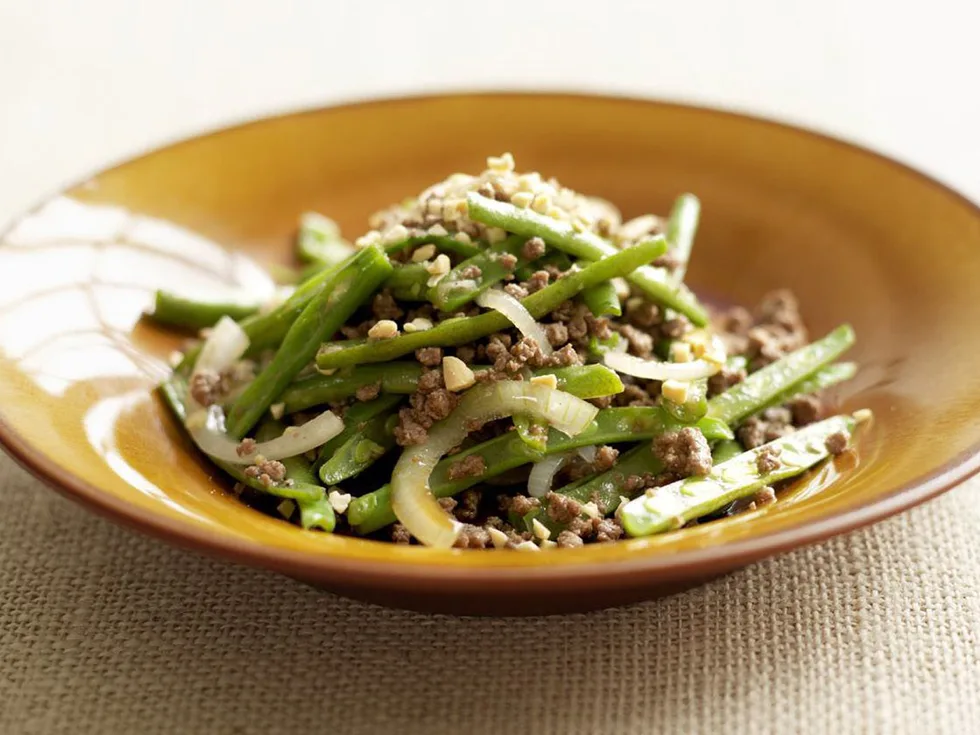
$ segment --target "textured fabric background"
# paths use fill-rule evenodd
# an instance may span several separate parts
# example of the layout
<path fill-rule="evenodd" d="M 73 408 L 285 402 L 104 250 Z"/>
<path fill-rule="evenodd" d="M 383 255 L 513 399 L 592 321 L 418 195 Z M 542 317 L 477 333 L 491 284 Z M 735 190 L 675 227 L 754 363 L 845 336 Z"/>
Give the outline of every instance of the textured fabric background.
<path fill-rule="evenodd" d="M 206 560 L 117 528 L 59 497 L 3 457 L 0 473 L 0 732 L 10 734 L 200 733 L 231 734 L 312 732 L 421 734 L 530 732 L 540 735 L 664 733 L 972 733 L 980 731 L 980 514 L 976 483 L 871 529 L 759 564 L 695 590 L 665 600 L 594 614 L 532 619 L 467 619 L 392 611 L 339 598 L 277 576 Z"/>

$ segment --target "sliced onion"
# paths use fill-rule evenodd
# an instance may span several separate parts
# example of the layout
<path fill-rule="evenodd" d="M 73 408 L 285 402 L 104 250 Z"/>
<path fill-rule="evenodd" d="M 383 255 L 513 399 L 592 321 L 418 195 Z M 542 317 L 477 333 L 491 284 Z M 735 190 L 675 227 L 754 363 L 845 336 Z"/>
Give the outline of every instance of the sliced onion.
<path fill-rule="evenodd" d="M 526 337 L 534 338 L 542 354 L 548 356 L 552 354 L 552 348 L 547 338 L 544 328 L 536 321 L 519 300 L 501 290 L 491 289 L 477 296 L 476 301 L 482 307 L 495 310 L 502 314 Z"/>
<path fill-rule="evenodd" d="M 238 452 L 239 443 L 225 433 L 224 413 L 220 406 L 213 405 L 206 409 L 199 410 L 187 418 L 186 426 L 194 441 L 202 451 L 218 460 L 233 464 L 249 464 L 259 455 L 271 461 L 300 455 L 323 444 L 338 435 L 344 428 L 343 421 L 331 411 L 326 411 L 299 427 L 288 427 L 281 436 L 265 442 L 257 443 L 252 451 L 241 457 Z"/>
<path fill-rule="evenodd" d="M 565 453 L 546 457 L 532 465 L 527 484 L 529 495 L 536 498 L 544 497 L 551 489 L 555 475 L 568 461 L 575 453 Z"/>
<path fill-rule="evenodd" d="M 420 542 L 428 546 L 448 548 L 454 544 L 461 525 L 441 508 L 429 489 L 429 477 L 442 456 L 461 443 L 468 434 L 472 423 L 481 423 L 521 413 L 546 422 L 569 436 L 577 435 L 588 427 L 599 410 L 584 400 L 564 392 L 522 381 L 503 381 L 479 386 L 466 392 L 457 407 L 449 417 L 432 428 L 425 443 L 405 450 L 393 470 L 391 482 L 391 504 L 397 518 Z"/>
<path fill-rule="evenodd" d="M 663 362 L 656 360 L 647 360 L 623 353 L 609 352 L 604 355 L 603 360 L 606 366 L 621 373 L 635 377 L 662 381 L 669 380 L 690 381 L 709 377 L 717 373 L 721 368 L 720 364 L 702 359 L 681 363 Z"/>
<path fill-rule="evenodd" d="M 228 316 L 222 316 L 212 329 L 210 334 L 204 343 L 195 365 L 195 373 L 209 370 L 219 373 L 229 368 L 242 357 L 249 345 L 249 339 L 240 326 Z"/>

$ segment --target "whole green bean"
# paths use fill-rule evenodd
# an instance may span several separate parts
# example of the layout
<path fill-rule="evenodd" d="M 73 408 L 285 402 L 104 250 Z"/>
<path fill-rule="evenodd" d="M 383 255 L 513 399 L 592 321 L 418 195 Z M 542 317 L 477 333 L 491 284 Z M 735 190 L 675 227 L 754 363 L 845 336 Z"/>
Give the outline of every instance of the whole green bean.
<path fill-rule="evenodd" d="M 385 282 L 385 287 L 389 289 L 394 297 L 400 301 L 425 301 L 428 288 L 427 282 L 432 277 L 424 263 L 407 263 L 397 265 L 392 273 Z"/>
<path fill-rule="evenodd" d="M 523 264 L 522 248 L 527 239 L 521 237 L 513 236 L 463 261 L 442 278 L 436 285 L 428 290 L 428 299 L 443 312 L 455 312 L 484 292 L 510 275 L 519 264 Z M 499 257 L 505 253 L 518 257 L 517 264 L 510 268 L 504 266 Z M 475 270 L 480 271 L 478 276 L 467 275 Z"/>
<path fill-rule="evenodd" d="M 678 528 L 693 520 L 722 508 L 732 501 L 749 496 L 762 487 L 797 475 L 829 456 L 826 440 L 833 435 L 842 433 L 849 438 L 856 423 L 851 416 L 838 416 L 808 426 L 756 449 L 744 453 L 715 466 L 706 477 L 690 477 L 665 486 L 649 490 L 645 494 L 630 501 L 622 508 L 619 516 L 626 532 L 633 537 L 646 536 Z M 760 454 L 767 451 L 775 453 L 778 464 L 772 471 L 760 472 L 757 460 Z"/>
<path fill-rule="evenodd" d="M 252 356 L 260 354 L 264 350 L 280 343 L 293 323 L 311 301 L 319 296 L 323 290 L 331 287 L 335 276 L 339 271 L 339 266 L 324 268 L 314 276 L 296 288 L 289 298 L 277 307 L 267 312 L 259 312 L 244 319 L 239 323 L 250 342 L 247 354 Z M 200 351 L 200 346 L 190 349 L 176 370 L 184 374 L 189 374 Z"/>
<path fill-rule="evenodd" d="M 604 515 L 608 515 L 618 506 L 620 497 L 631 497 L 639 491 L 629 492 L 624 489 L 627 478 L 634 475 L 641 476 L 648 473 L 655 475 L 663 470 L 663 464 L 654 453 L 650 442 L 643 442 L 620 455 L 616 464 L 608 470 L 562 487 L 554 492 L 582 503 L 593 501 Z"/>
<path fill-rule="evenodd" d="M 338 265 L 355 253 L 355 248 L 342 237 L 338 226 L 333 220 L 314 212 L 308 212 L 301 216 L 297 238 L 297 253 L 300 259 L 309 264 L 324 266 Z"/>
<path fill-rule="evenodd" d="M 583 301 L 594 317 L 611 316 L 620 316 L 622 312 L 621 304 L 614 285 L 610 280 L 584 290 L 581 295 Z"/>
<path fill-rule="evenodd" d="M 332 457 L 337 450 L 349 440 L 360 432 L 366 423 L 377 416 L 382 415 L 388 416 L 394 413 L 404 398 L 400 395 L 382 395 L 372 401 L 355 403 L 348 408 L 344 416 L 344 428 L 341 433 L 321 446 L 318 451 L 318 455 L 313 465 L 313 469 L 316 473 L 322 464 Z"/>
<path fill-rule="evenodd" d="M 546 423 L 537 421 L 525 414 L 514 414 L 512 419 L 516 432 L 521 440 L 533 451 L 537 453 L 543 453 L 547 446 L 548 432 Z"/>
<path fill-rule="evenodd" d="M 474 341 L 491 333 L 510 327 L 511 323 L 502 313 L 489 311 L 476 316 L 445 320 L 429 330 L 407 334 L 376 342 L 356 340 L 326 345 L 317 356 L 317 365 L 322 368 L 334 368 L 373 362 L 389 361 L 422 347 L 431 346 L 452 346 Z M 570 274 L 522 300 L 523 305 L 536 319 L 544 316 L 584 289 L 603 281 L 632 272 L 640 265 L 658 257 L 667 246 L 661 237 L 626 249 Z"/>
<path fill-rule="evenodd" d="M 396 445 L 393 432 L 396 416 L 394 412 L 379 414 L 361 424 L 360 430 L 344 442 L 322 465 L 319 470 L 320 480 L 327 485 L 334 485 L 356 476 L 365 470 Z"/>
<path fill-rule="evenodd" d="M 476 221 L 527 237 L 539 236 L 548 244 L 579 258 L 596 261 L 618 252 L 618 248 L 601 237 L 590 231 L 579 232 L 569 223 L 540 214 L 530 209 L 521 209 L 509 203 L 496 201 L 472 192 L 467 197 L 469 216 Z M 709 321 L 707 312 L 691 291 L 682 284 L 674 283 L 664 269 L 643 264 L 625 277 L 650 298 L 685 315 L 696 325 L 703 326 Z"/>
<path fill-rule="evenodd" d="M 734 424 L 765 407 L 781 394 L 792 389 L 805 379 L 837 358 L 854 343 L 854 334 L 850 325 L 842 325 L 823 338 L 795 351 L 775 362 L 749 375 L 746 379 L 708 401 L 708 415 L 718 418 L 730 424 Z"/>
<path fill-rule="evenodd" d="M 515 276 L 518 281 L 526 281 L 537 271 L 542 270 L 548 266 L 553 266 L 562 272 L 567 271 L 573 263 L 566 253 L 553 249 L 548 251 L 540 258 L 530 263 L 519 264 L 515 270 Z"/>
<path fill-rule="evenodd" d="M 671 252 L 678 264 L 671 277 L 676 282 L 683 282 L 690 259 L 694 240 L 697 231 L 701 208 L 699 199 L 692 194 L 687 193 L 678 197 L 674 204 L 667 222 L 666 231 L 666 237 L 671 246 Z"/>
<path fill-rule="evenodd" d="M 395 253 L 405 249 L 429 243 L 436 245 L 437 249 L 442 252 L 451 253 L 464 258 L 470 257 L 484 250 L 486 245 L 480 242 L 465 242 L 457 239 L 452 235 L 436 235 L 424 234 L 417 236 L 413 235 L 403 240 L 384 245 L 386 253 Z"/>
<path fill-rule="evenodd" d="M 341 370 L 331 375 L 318 374 L 295 381 L 282 393 L 280 400 L 284 405 L 284 413 L 293 413 L 313 406 L 336 402 L 355 395 L 360 388 L 380 383 L 382 392 L 406 395 L 415 392 L 422 373 L 422 367 L 418 362 L 398 361 L 382 364 L 371 364 Z"/>
<path fill-rule="evenodd" d="M 155 295 L 153 312 L 146 313 L 148 317 L 161 324 L 194 331 L 213 326 L 223 316 L 228 316 L 237 321 L 254 314 L 259 309 L 258 305 L 252 305 L 236 303 L 225 303 L 201 301 L 178 296 L 168 291 L 158 290 Z"/>
<path fill-rule="evenodd" d="M 697 420 L 705 415 L 708 409 L 707 392 L 707 379 L 702 379 L 689 382 L 687 399 L 682 403 L 676 403 L 663 396 L 662 401 L 665 409 L 679 421 L 692 422 Z"/>
<path fill-rule="evenodd" d="M 540 454 L 533 451 L 512 431 L 443 459 L 437 464 L 429 481 L 433 493 L 438 497 L 448 497 L 485 480 L 549 454 L 559 453 L 581 447 L 650 438 L 680 426 L 659 407 L 629 407 L 602 409 L 588 428 L 573 438 L 549 428 L 546 450 Z M 348 520 L 358 533 L 367 534 L 393 523 L 396 519 L 390 505 L 390 485 L 381 488 L 353 500 L 348 509 Z M 480 476 L 449 479 L 450 466 L 472 455 L 482 457 L 486 469 Z M 705 436 L 711 439 L 731 438 L 731 431 L 724 423 L 706 418 L 698 424 Z"/>
<path fill-rule="evenodd" d="M 310 302 L 289 329 L 271 362 L 245 389 L 229 412 L 227 424 L 229 435 L 242 438 L 296 376 L 313 358 L 323 341 L 331 337 L 383 281 L 392 269 L 387 257 L 379 247 L 372 246 L 363 249 L 341 267 L 333 279 L 329 288 L 324 288 L 317 298 Z"/>

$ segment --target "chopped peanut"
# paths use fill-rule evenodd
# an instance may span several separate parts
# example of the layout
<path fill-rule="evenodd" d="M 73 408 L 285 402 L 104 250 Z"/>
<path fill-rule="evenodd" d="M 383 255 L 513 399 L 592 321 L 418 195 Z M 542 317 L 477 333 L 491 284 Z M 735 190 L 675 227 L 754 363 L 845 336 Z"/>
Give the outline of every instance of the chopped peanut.
<path fill-rule="evenodd" d="M 385 339 L 389 339 L 397 336 L 399 332 L 397 324 L 393 320 L 384 319 L 377 322 L 368 332 L 368 338 L 378 340 Z"/>
<path fill-rule="evenodd" d="M 458 392 L 473 386 L 476 381 L 474 373 L 463 361 L 456 357 L 452 356 L 445 356 L 442 361 L 443 375 L 446 387 L 449 391 Z"/>
<path fill-rule="evenodd" d="M 557 389 L 558 385 L 557 377 L 552 374 L 547 374 L 545 375 L 535 376 L 530 379 L 530 384 L 535 385 L 541 385 L 553 389 Z"/>
<path fill-rule="evenodd" d="M 411 257 L 411 260 L 416 263 L 422 262 L 431 259 L 436 253 L 436 245 L 429 243 L 416 248 Z"/>
<path fill-rule="evenodd" d="M 689 393 L 689 383 L 684 381 L 672 380 L 667 380 L 662 383 L 661 392 L 664 397 L 674 403 L 681 404 L 687 401 Z"/>

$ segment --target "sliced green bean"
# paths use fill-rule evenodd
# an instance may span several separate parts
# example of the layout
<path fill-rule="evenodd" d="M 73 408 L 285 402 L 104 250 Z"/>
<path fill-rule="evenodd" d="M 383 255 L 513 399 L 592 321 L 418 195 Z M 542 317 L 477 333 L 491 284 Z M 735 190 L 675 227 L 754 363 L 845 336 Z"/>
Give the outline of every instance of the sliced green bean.
<path fill-rule="evenodd" d="M 581 295 L 583 301 L 594 317 L 611 316 L 620 316 L 622 312 L 621 304 L 614 285 L 609 280 L 584 290 Z"/>
<path fill-rule="evenodd" d="M 395 413 L 382 413 L 362 423 L 359 431 L 342 444 L 319 469 L 319 477 L 325 485 L 334 485 L 355 477 L 368 468 L 395 446 L 393 430 L 397 422 Z"/>
<path fill-rule="evenodd" d="M 521 440 L 533 451 L 537 453 L 543 453 L 547 447 L 548 433 L 548 428 L 546 423 L 540 422 L 525 414 L 515 414 L 512 418 L 515 430 Z"/>
<path fill-rule="evenodd" d="M 512 431 L 454 455 L 448 456 L 438 463 L 429 481 L 433 493 L 438 497 L 448 497 L 485 480 L 549 454 L 559 453 L 580 447 L 646 439 L 680 427 L 668 414 L 658 407 L 604 408 L 587 429 L 573 438 L 550 428 L 546 450 L 542 453 L 535 453 Z M 348 510 L 348 520 L 358 533 L 365 534 L 383 528 L 396 520 L 390 505 L 390 485 L 381 488 L 353 500 Z M 452 465 L 471 455 L 482 457 L 486 469 L 480 476 L 449 480 L 449 470 Z M 710 440 L 733 437 L 729 428 L 722 422 L 705 418 L 698 425 Z"/>
<path fill-rule="evenodd" d="M 709 401 L 708 415 L 718 418 L 729 424 L 734 424 L 771 404 L 773 400 L 837 358 L 854 343 L 854 334 L 850 325 L 842 325 L 823 338 L 806 346 L 751 374 L 744 380 Z"/>
<path fill-rule="evenodd" d="M 736 440 L 723 440 L 714 445 L 712 449 L 712 456 L 713 464 L 716 465 L 723 463 L 744 452 L 744 447 Z"/>
<path fill-rule="evenodd" d="M 553 266 L 563 272 L 568 270 L 573 263 L 566 253 L 553 249 L 548 251 L 540 258 L 530 263 L 519 264 L 515 271 L 516 279 L 520 281 L 527 281 L 536 272 L 544 269 L 548 266 Z"/>
<path fill-rule="evenodd" d="M 428 288 L 427 282 L 431 276 L 424 263 L 408 263 L 397 265 L 392 273 L 385 282 L 385 287 L 389 289 L 394 297 L 400 301 L 425 301 Z"/>
<path fill-rule="evenodd" d="M 380 383 L 382 392 L 405 395 L 415 392 L 423 370 L 418 362 L 398 361 L 381 364 L 373 364 L 343 369 L 331 375 L 323 375 L 319 374 L 297 380 L 284 391 L 280 398 L 286 413 L 293 413 L 313 406 L 336 402 L 355 395 L 360 388 Z"/>
<path fill-rule="evenodd" d="M 692 194 L 686 193 L 678 197 L 674 204 L 666 225 L 666 237 L 671 246 L 670 252 L 677 261 L 677 266 L 671 276 L 672 280 L 678 283 L 683 282 L 690 259 L 698 226 L 701 206 L 698 198 Z"/>
<path fill-rule="evenodd" d="M 315 472 L 344 444 L 359 433 L 367 422 L 380 415 L 388 416 L 394 414 L 397 408 L 403 399 L 401 395 L 383 395 L 371 401 L 355 403 L 348 408 L 344 416 L 344 428 L 342 432 L 319 448 L 317 458 L 312 467 Z"/>
<path fill-rule="evenodd" d="M 146 315 L 158 323 L 183 329 L 194 331 L 213 326 L 224 315 L 238 321 L 258 311 L 258 305 L 253 305 L 234 303 L 223 303 L 202 301 L 181 297 L 167 291 L 156 291 L 153 311 Z"/>
<path fill-rule="evenodd" d="M 271 362 L 246 388 L 230 409 L 227 426 L 230 436 L 242 438 L 296 376 L 313 358 L 323 341 L 330 338 L 339 328 L 385 279 L 392 269 L 387 257 L 379 247 L 371 246 L 361 250 L 340 269 L 331 281 L 331 286 L 322 290 L 318 297 L 310 302 L 289 329 Z"/>
<path fill-rule="evenodd" d="M 645 442 L 621 454 L 616 464 L 608 470 L 562 487 L 554 492 L 584 503 L 593 501 L 604 515 L 610 514 L 619 504 L 621 496 L 629 498 L 640 491 L 629 492 L 624 489 L 627 478 L 634 475 L 657 474 L 663 470 L 663 464 L 654 453 L 650 442 Z"/>
<path fill-rule="evenodd" d="M 666 410 L 679 421 L 688 422 L 693 422 L 704 416 L 708 411 L 707 390 L 707 379 L 693 381 L 689 382 L 687 398 L 683 403 L 676 403 L 663 396 L 662 402 Z"/>
<path fill-rule="evenodd" d="M 479 295 L 504 279 L 514 271 L 518 264 L 523 264 L 522 247 L 527 240 L 521 237 L 513 236 L 463 261 L 442 278 L 437 285 L 428 290 L 428 299 L 443 312 L 454 312 L 472 301 Z M 509 268 L 503 266 L 500 255 L 508 254 L 518 258 L 517 264 Z M 474 270 L 479 270 L 479 275 L 474 277 L 468 274 Z"/>
<path fill-rule="evenodd" d="M 303 502 L 314 502 L 323 496 L 323 488 L 316 484 L 295 482 L 293 486 L 265 485 L 256 478 L 244 474 L 246 466 L 228 463 L 209 456 L 211 462 L 235 480 L 259 492 L 276 497 Z M 188 390 L 186 379 L 175 374 L 159 385 L 158 389 L 167 406 L 182 425 L 186 420 L 186 403 Z"/>
<path fill-rule="evenodd" d="M 603 365 L 591 364 L 590 365 L 544 368 L 533 371 L 535 376 L 554 375 L 557 379 L 557 385 L 558 389 L 572 394 L 580 398 L 586 399 L 597 398 L 616 394 L 625 390 L 618 373 Z"/>
<path fill-rule="evenodd" d="M 617 247 L 591 231 L 578 232 L 570 223 L 540 214 L 530 209 L 521 209 L 509 203 L 496 201 L 472 192 L 467 197 L 469 214 L 471 218 L 484 224 L 499 227 L 509 232 L 527 237 L 539 236 L 548 244 L 579 258 L 595 261 L 608 257 L 619 251 Z M 674 283 L 665 269 L 644 265 L 631 272 L 626 278 L 650 298 L 685 315 L 696 325 L 703 326 L 709 321 L 707 312 L 691 291 L 682 284 Z"/>
<path fill-rule="evenodd" d="M 679 528 L 691 521 L 720 509 L 735 500 L 750 496 L 764 486 L 798 475 L 830 455 L 827 445 L 828 438 L 840 432 L 850 439 L 856 421 L 851 416 L 838 416 L 808 426 L 756 449 L 746 452 L 715 466 L 706 477 L 690 477 L 665 486 L 649 490 L 645 494 L 630 501 L 622 508 L 619 517 L 627 533 L 634 537 L 647 536 Z M 762 452 L 773 452 L 779 464 L 772 471 L 760 472 L 757 459 Z"/>
<path fill-rule="evenodd" d="M 857 374 L 857 365 L 852 362 L 842 362 L 828 365 L 818 370 L 786 391 L 780 394 L 770 402 L 768 406 L 779 405 L 797 396 L 818 393 L 842 382 L 852 379 Z"/>
<path fill-rule="evenodd" d="M 439 251 L 451 253 L 464 258 L 471 257 L 486 248 L 485 242 L 465 242 L 457 239 L 452 235 L 435 235 L 425 234 L 417 236 L 412 236 L 400 241 L 384 245 L 386 253 L 395 253 L 405 249 L 429 243 L 436 245 Z"/>
<path fill-rule="evenodd" d="M 375 342 L 355 340 L 327 345 L 318 355 L 317 362 L 320 368 L 334 368 L 367 363 L 388 361 L 425 346 L 452 346 L 474 341 L 493 332 L 508 328 L 512 324 L 502 313 L 489 311 L 476 316 L 445 320 L 429 330 L 402 335 L 389 339 Z M 662 254 L 667 244 L 661 237 L 626 249 L 570 274 L 522 300 L 523 305 L 536 319 L 544 316 L 584 289 L 603 281 L 632 272 L 638 267 Z"/>
<path fill-rule="evenodd" d="M 356 252 L 355 248 L 341 236 L 340 229 L 334 221 L 318 213 L 308 212 L 301 216 L 297 238 L 297 253 L 300 259 L 309 264 L 324 266 L 338 265 Z"/>

